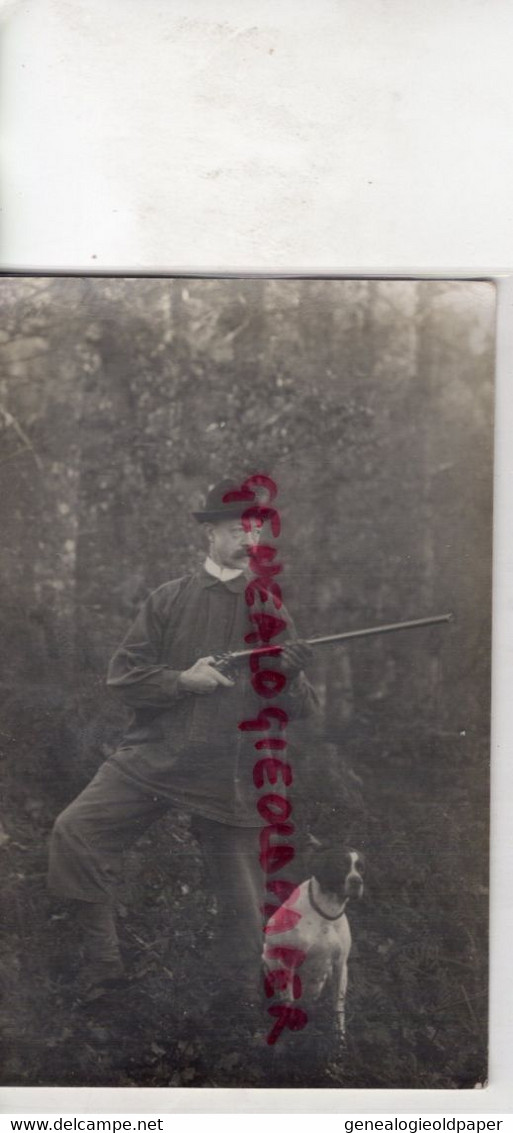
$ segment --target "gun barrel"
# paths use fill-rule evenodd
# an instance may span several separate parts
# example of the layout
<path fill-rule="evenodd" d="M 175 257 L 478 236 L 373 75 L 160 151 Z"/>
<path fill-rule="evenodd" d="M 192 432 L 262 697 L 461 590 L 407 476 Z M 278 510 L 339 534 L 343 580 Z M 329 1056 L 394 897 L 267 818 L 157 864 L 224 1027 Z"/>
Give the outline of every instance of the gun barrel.
<path fill-rule="evenodd" d="M 413 629 L 453 621 L 455 616 L 451 613 L 430 617 L 382 625 L 325 636 L 307 639 L 306 643 L 314 647 L 320 645 L 394 632 L 405 629 Z M 230 655 L 234 661 L 248 657 L 263 656 L 278 656 L 282 651 L 282 646 L 277 644 L 271 644 L 251 649 L 237 652 Z"/>
<path fill-rule="evenodd" d="M 308 644 L 313 646 L 332 643 L 334 642 L 398 631 L 404 629 L 412 629 L 440 623 L 453 621 L 453 614 L 449 613 L 426 618 L 424 618 L 401 622 L 387 624 L 358 630 L 348 631 L 343 633 L 308 639 Z"/>

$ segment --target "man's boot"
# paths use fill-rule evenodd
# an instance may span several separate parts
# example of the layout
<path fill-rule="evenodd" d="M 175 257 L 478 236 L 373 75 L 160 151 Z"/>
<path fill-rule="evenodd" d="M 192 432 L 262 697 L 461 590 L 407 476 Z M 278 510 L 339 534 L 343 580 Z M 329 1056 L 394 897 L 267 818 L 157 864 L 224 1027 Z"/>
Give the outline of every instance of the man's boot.
<path fill-rule="evenodd" d="M 82 973 L 82 982 L 88 999 L 97 998 L 110 988 L 121 985 L 126 982 L 125 970 L 121 957 L 113 907 L 110 905 L 80 901 L 78 905 L 77 918 L 82 940 L 82 947 L 85 963 Z"/>

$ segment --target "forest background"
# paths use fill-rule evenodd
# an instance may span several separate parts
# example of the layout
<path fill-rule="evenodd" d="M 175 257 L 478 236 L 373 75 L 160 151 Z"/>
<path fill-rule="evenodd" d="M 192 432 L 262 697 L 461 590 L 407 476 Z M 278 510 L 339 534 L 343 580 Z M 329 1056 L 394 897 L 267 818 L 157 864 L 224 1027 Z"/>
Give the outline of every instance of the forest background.
<path fill-rule="evenodd" d="M 0 400 L 2 691 L 3 832 L 5 927 L 0 966 L 4 981 L 5 1081 L 12 1084 L 225 1085 L 471 1086 L 486 1079 L 488 819 L 494 289 L 490 284 L 419 281 L 219 280 L 3 278 L 0 289 Z M 128 896 L 136 911 L 125 919 L 125 949 L 146 957 L 143 1004 L 135 991 L 113 1013 L 85 1016 L 72 1010 L 61 956 L 74 938 L 67 910 L 49 899 L 44 884 L 46 840 L 52 821 L 114 749 L 125 719 L 104 688 L 107 661 L 147 592 L 202 560 L 201 533 L 190 516 L 209 484 L 227 474 L 239 479 L 254 471 L 266 471 L 278 482 L 284 595 L 301 634 L 310 635 L 453 611 L 453 625 L 317 651 L 311 674 L 323 705 L 320 734 L 306 745 L 296 801 L 305 829 L 354 841 L 368 852 L 366 900 L 354 914 L 348 1049 L 345 1061 L 300 1062 L 294 1073 L 244 1059 L 241 1034 L 210 1045 L 194 1021 L 202 980 L 195 953 L 212 910 L 201 886 L 201 864 L 185 818 L 161 823 L 129 856 Z"/>

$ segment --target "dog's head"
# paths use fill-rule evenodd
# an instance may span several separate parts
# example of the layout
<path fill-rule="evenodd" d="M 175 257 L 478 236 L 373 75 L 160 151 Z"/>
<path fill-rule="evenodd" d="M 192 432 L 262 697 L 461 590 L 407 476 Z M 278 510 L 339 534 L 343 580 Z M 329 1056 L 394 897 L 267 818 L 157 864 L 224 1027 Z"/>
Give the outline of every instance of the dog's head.
<path fill-rule="evenodd" d="M 335 896 L 341 900 L 352 898 L 360 899 L 363 895 L 364 885 L 363 877 L 364 869 L 363 854 L 353 849 L 340 850 L 328 849 L 320 849 L 316 855 L 313 863 L 314 875 L 322 891 Z"/>

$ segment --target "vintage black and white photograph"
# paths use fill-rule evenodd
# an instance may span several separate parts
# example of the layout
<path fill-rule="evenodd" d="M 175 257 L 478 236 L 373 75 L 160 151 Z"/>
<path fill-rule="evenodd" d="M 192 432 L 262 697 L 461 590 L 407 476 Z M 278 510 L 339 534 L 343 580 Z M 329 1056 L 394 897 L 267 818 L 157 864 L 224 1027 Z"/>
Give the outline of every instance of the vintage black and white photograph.
<path fill-rule="evenodd" d="M 495 289 L 489 282 L 440 279 L 190 278 L 6 275 L 0 281 L 1 652 L 2 870 L 2 1084 L 12 1086 L 389 1088 L 470 1089 L 487 1081 L 491 583 Z"/>

